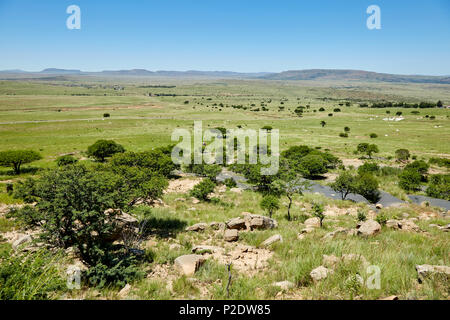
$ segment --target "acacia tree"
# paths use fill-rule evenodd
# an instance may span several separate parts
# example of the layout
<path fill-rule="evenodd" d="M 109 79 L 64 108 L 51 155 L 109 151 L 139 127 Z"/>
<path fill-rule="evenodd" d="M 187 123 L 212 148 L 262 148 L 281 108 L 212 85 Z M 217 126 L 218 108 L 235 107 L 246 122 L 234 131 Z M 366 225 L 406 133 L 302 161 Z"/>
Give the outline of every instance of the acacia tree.
<path fill-rule="evenodd" d="M 0 166 L 7 167 L 12 167 L 14 171 L 17 175 L 21 173 L 21 165 L 26 164 L 42 159 L 42 156 L 38 153 L 34 151 L 30 150 L 14 150 L 8 151 L 0 152 Z"/>
<path fill-rule="evenodd" d="M 356 152 L 358 153 L 367 154 L 367 155 L 371 160 L 373 152 L 374 153 L 379 153 L 378 145 L 366 143 L 362 143 L 358 145 L 357 148 Z"/>
<path fill-rule="evenodd" d="M 88 147 L 87 153 L 89 157 L 93 157 L 94 158 L 98 161 L 100 162 L 104 162 L 106 158 L 113 156 L 114 154 L 126 152 L 123 146 L 111 140 L 98 140 L 92 145 Z"/>
<path fill-rule="evenodd" d="M 268 212 L 270 218 L 272 218 L 273 213 L 279 209 L 280 207 L 279 200 L 276 196 L 272 195 L 266 195 L 266 197 L 265 195 L 261 201 L 260 206 L 263 210 L 264 210 Z"/>
<path fill-rule="evenodd" d="M 399 149 L 395 151 L 395 154 L 398 161 L 406 161 L 410 158 L 410 154 L 409 150 L 405 149 Z"/>
<path fill-rule="evenodd" d="M 340 193 L 342 198 L 340 199 L 345 200 L 348 195 L 348 194 L 357 192 L 357 178 L 354 176 L 349 172 L 342 172 L 338 177 L 330 186 L 334 191 Z"/>
<path fill-rule="evenodd" d="M 291 219 L 290 211 L 293 203 L 293 198 L 295 194 L 302 196 L 304 191 L 310 189 L 311 185 L 309 181 L 305 179 L 299 174 L 295 172 L 288 161 L 283 161 L 280 168 L 279 179 L 275 180 L 272 184 L 273 185 L 271 189 L 281 195 L 285 195 L 289 200 L 287 213 L 288 221 L 292 220 Z"/>

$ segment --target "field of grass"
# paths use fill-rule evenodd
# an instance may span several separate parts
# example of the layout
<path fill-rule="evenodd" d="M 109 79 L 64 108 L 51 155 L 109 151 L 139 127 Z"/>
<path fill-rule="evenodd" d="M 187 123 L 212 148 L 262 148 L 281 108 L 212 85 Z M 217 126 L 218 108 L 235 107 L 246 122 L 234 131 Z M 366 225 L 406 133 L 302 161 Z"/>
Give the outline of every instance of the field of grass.
<path fill-rule="evenodd" d="M 89 162 L 85 153 L 89 145 L 100 139 L 112 139 L 131 151 L 143 151 L 170 144 L 172 131 L 178 128 L 192 129 L 194 120 L 202 120 L 204 129 L 217 127 L 258 129 L 267 125 L 280 130 L 280 148 L 284 150 L 295 145 L 306 145 L 328 150 L 342 159 L 355 160 L 354 150 L 360 142 L 376 143 L 380 150 L 378 162 L 388 165 L 396 165 L 391 159 L 398 148 L 406 148 L 418 159 L 437 157 L 450 158 L 450 109 L 406 109 L 399 108 L 379 109 L 360 108 L 358 104 L 385 101 L 421 102 L 425 101 L 450 103 L 450 85 L 389 84 L 350 82 L 267 81 L 202 79 L 84 78 L 70 77 L 67 81 L 17 80 L 0 82 L 0 151 L 30 149 L 41 152 L 43 159 L 26 166 L 23 174 L 17 178 L 9 168 L 0 168 L 0 205 L 18 202 L 6 193 L 6 184 L 37 174 L 42 168 L 55 167 L 55 159 L 62 154 L 72 153 L 78 158 Z M 262 242 L 273 234 L 281 234 L 284 240 L 271 248 L 273 255 L 264 269 L 251 276 L 235 271 L 230 296 L 226 292 L 228 273 L 225 266 L 209 259 L 193 278 L 179 277 L 173 271 L 173 261 L 179 255 L 189 253 L 193 246 L 206 243 L 223 247 L 222 233 L 211 230 L 201 233 L 184 233 L 184 227 L 201 222 L 221 222 L 240 216 L 242 212 L 263 213 L 259 206 L 261 195 L 255 192 L 234 193 L 228 190 L 217 203 L 192 204 L 186 194 L 166 194 L 163 199 L 166 207 L 152 209 L 152 215 L 166 230 L 147 239 L 154 260 L 144 267 L 147 274 L 159 274 L 133 283 L 131 297 L 138 299 L 376 299 L 392 295 L 405 299 L 449 299 L 448 281 L 434 279 L 418 286 L 415 264 L 449 265 L 448 233 L 429 226 L 432 222 L 440 225 L 449 224 L 445 217 L 416 222 L 425 233 L 395 231 L 384 227 L 380 234 L 370 239 L 353 236 L 338 236 L 333 239 L 323 239 L 325 234 L 339 227 L 354 228 L 357 222 L 355 215 L 327 217 L 323 228 L 317 229 L 300 241 L 297 237 L 306 216 L 311 216 L 311 202 L 319 200 L 331 208 L 344 208 L 349 210 L 368 209 L 363 205 L 331 200 L 310 194 L 295 199 L 293 210 L 294 221 L 287 221 L 285 203 L 275 216 L 279 224 L 278 229 L 241 233 L 239 243 L 259 248 Z M 313 283 L 309 276 L 311 270 L 321 265 L 323 254 L 351 254 L 361 254 L 373 265 L 381 268 L 381 289 L 372 290 L 348 279 L 358 274 L 364 278 L 368 276 L 360 263 L 339 266 L 333 275 L 318 283 Z M 105 289 L 100 292 L 85 288 L 77 292 L 57 292 L 58 298 L 119 298 L 117 290 Z M 415 218 L 422 213 L 442 214 L 438 209 L 407 205 L 400 209 L 394 208 L 381 210 L 389 218 L 399 218 L 404 212 Z M 381 188 L 401 198 L 406 195 L 391 178 L 381 179 Z M 281 293 L 272 283 L 285 280 L 295 283 L 295 288 Z M 17 226 L 12 222 L 0 217 L 0 232 L 9 232 Z M 383 121 L 387 117 L 393 117 L 399 110 L 403 113 L 404 121 Z M 350 128 L 348 139 L 339 137 L 345 126 Z M 293 112 L 299 106 L 306 107 L 301 118 Z M 178 249 L 168 249 L 174 243 L 179 245 Z M 371 140 L 370 133 L 376 133 L 378 137 Z M 179 197 L 187 199 L 183 202 L 174 201 Z M 252 111 L 263 107 L 269 111 Z M 241 105 L 247 110 L 231 107 Z M 175 86 L 170 88 L 148 86 Z M 432 167 L 441 172 L 445 169 Z M 321 121 L 327 121 L 324 128 Z"/>

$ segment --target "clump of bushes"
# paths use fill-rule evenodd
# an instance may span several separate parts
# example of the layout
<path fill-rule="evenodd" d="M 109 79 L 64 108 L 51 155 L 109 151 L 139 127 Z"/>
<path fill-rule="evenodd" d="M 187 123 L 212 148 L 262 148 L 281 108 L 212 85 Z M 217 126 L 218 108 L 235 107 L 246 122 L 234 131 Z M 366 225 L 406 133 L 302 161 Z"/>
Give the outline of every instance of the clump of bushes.
<path fill-rule="evenodd" d="M 78 162 L 78 160 L 74 157 L 70 155 L 63 155 L 65 156 L 61 156 L 56 159 L 56 163 L 59 167 L 68 165 L 72 165 Z"/>
<path fill-rule="evenodd" d="M 194 187 L 190 192 L 190 195 L 202 201 L 208 201 L 209 199 L 209 194 L 211 194 L 214 190 L 216 185 L 211 179 L 207 178 L 208 179 L 205 179 Z"/>

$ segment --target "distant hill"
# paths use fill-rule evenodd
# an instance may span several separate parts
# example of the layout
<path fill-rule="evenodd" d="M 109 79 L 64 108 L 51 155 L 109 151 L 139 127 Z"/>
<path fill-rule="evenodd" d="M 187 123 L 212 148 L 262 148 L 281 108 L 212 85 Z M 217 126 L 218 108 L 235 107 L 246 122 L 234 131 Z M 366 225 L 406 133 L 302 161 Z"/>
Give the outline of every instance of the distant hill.
<path fill-rule="evenodd" d="M 62 69 L 52 68 L 48 68 L 43 70 L 39 73 L 46 74 L 79 74 L 83 72 L 80 70 L 72 70 Z"/>
<path fill-rule="evenodd" d="M 435 83 L 450 84 L 450 77 L 446 76 L 433 76 L 411 75 L 400 75 L 380 73 L 357 70 L 344 70 L 322 69 L 312 69 L 310 70 L 295 70 L 269 74 L 261 77 L 261 79 L 276 80 L 341 80 L 364 81 L 389 82 L 406 83 Z"/>
<path fill-rule="evenodd" d="M 421 83 L 450 84 L 450 76 L 401 75 L 380 73 L 358 70 L 313 69 L 309 70 L 294 70 L 277 73 L 269 73 L 265 72 L 255 73 L 243 73 L 227 71 L 199 71 L 195 70 L 185 71 L 151 71 L 143 69 L 117 70 L 108 70 L 97 72 L 86 72 L 79 70 L 50 68 L 37 72 L 28 72 L 20 70 L 10 70 L 0 71 L 1 74 L 16 75 L 28 75 L 26 77 L 39 78 L 43 75 L 62 76 L 78 75 L 82 76 L 85 75 L 107 77 L 156 77 L 179 78 L 210 78 L 241 79 L 287 80 L 334 81 L 353 81 L 376 82 L 405 83 Z"/>

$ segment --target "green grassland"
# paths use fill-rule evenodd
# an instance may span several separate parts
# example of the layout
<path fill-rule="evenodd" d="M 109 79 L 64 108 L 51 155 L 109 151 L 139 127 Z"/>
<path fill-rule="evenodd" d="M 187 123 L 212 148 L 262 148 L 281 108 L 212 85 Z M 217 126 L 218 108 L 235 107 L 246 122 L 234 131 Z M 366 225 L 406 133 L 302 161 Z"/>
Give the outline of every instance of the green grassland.
<path fill-rule="evenodd" d="M 203 129 L 216 127 L 257 129 L 267 125 L 280 130 L 280 146 L 282 150 L 294 145 L 306 145 L 326 149 L 343 159 L 355 159 L 354 151 L 359 143 L 368 142 L 379 145 L 378 161 L 394 166 L 394 160 L 387 159 L 399 148 L 406 148 L 419 159 L 434 157 L 450 158 L 450 109 L 407 109 L 400 108 L 378 109 L 360 108 L 358 104 L 385 101 L 398 102 L 443 101 L 444 105 L 450 105 L 450 85 L 402 84 L 339 82 L 186 79 L 66 77 L 62 80 L 42 81 L 37 79 L 0 81 L 0 151 L 19 149 L 32 149 L 41 153 L 44 158 L 27 166 L 25 172 L 18 179 L 8 168 L 0 168 L 0 204 L 11 204 L 17 202 L 5 192 L 6 183 L 34 174 L 33 170 L 56 166 L 54 160 L 61 154 L 74 153 L 77 158 L 86 160 L 87 147 L 100 139 L 112 139 L 131 151 L 142 151 L 171 143 L 171 132 L 177 128 L 192 128 L 194 120 L 203 120 Z M 222 194 L 219 203 L 205 202 L 194 205 L 186 194 L 167 193 L 163 199 L 166 207 L 152 209 L 152 216 L 159 221 L 170 219 L 178 222 L 169 236 L 156 232 L 149 240 L 153 258 L 144 268 L 148 274 L 161 267 L 169 269 L 168 273 L 142 279 L 132 284 L 131 299 L 376 299 L 396 294 L 402 299 L 449 299 L 448 281 L 433 279 L 421 285 L 417 283 L 416 264 L 449 265 L 448 234 L 428 225 L 432 223 L 440 225 L 449 224 L 445 217 L 417 222 L 423 233 L 390 230 L 384 227 L 380 234 L 371 239 L 344 235 L 331 239 L 323 239 L 325 234 L 339 227 L 354 228 L 357 222 L 355 215 L 327 217 L 324 226 L 301 240 L 297 238 L 306 216 L 311 215 L 311 203 L 317 199 L 332 208 L 368 210 L 365 205 L 333 200 L 310 194 L 295 198 L 293 212 L 294 221 L 286 220 L 286 202 L 274 217 L 279 223 L 278 229 L 241 233 L 239 243 L 259 247 L 263 241 L 273 234 L 280 234 L 285 240 L 272 246 L 273 255 L 265 269 L 251 276 L 234 271 L 230 297 L 226 291 L 228 274 L 225 266 L 209 259 L 192 278 L 180 277 L 172 272 L 174 258 L 189 253 L 194 245 L 206 243 L 223 246 L 222 233 L 209 230 L 203 233 L 186 233 L 183 227 L 202 222 L 224 221 L 240 216 L 242 212 L 263 213 L 259 206 L 261 195 L 250 191 L 235 193 L 229 190 Z M 361 265 L 352 263 L 336 269 L 334 275 L 314 284 L 308 276 L 312 269 L 322 265 L 322 254 L 340 255 L 349 253 L 362 254 L 370 263 L 381 267 L 381 289 L 372 290 L 346 280 L 357 273 L 365 278 L 367 272 Z M 118 299 L 118 290 L 84 288 L 78 292 L 57 291 L 53 298 Z M 405 213 L 414 218 L 425 212 L 439 214 L 439 209 L 408 205 L 401 208 L 386 208 L 381 211 L 389 218 L 399 218 Z M 381 187 L 400 197 L 406 196 L 393 181 L 386 178 Z M 285 280 L 295 283 L 295 288 L 282 293 L 271 283 Z M 13 231 L 18 226 L 0 217 L 0 232 Z M 406 120 L 396 122 L 382 120 L 387 116 L 393 117 L 400 110 Z M 300 117 L 293 112 L 299 106 L 309 106 Z M 345 127 L 350 127 L 349 138 L 338 137 Z M 175 277 L 169 289 L 166 277 Z M 269 111 L 251 111 L 262 107 L 262 102 Z M 181 246 L 171 251 L 169 246 L 176 243 Z M 248 109 L 235 109 L 233 105 L 242 105 Z M 379 137 L 371 140 L 370 133 L 376 133 Z M 174 201 L 179 197 L 187 199 L 183 202 Z M 326 127 L 321 127 L 321 121 L 326 121 Z M 169 88 L 148 86 L 176 86 Z M 436 117 L 432 121 L 426 115 Z M 333 112 L 338 107 L 342 112 Z M 411 114 L 415 110 L 421 114 Z"/>

